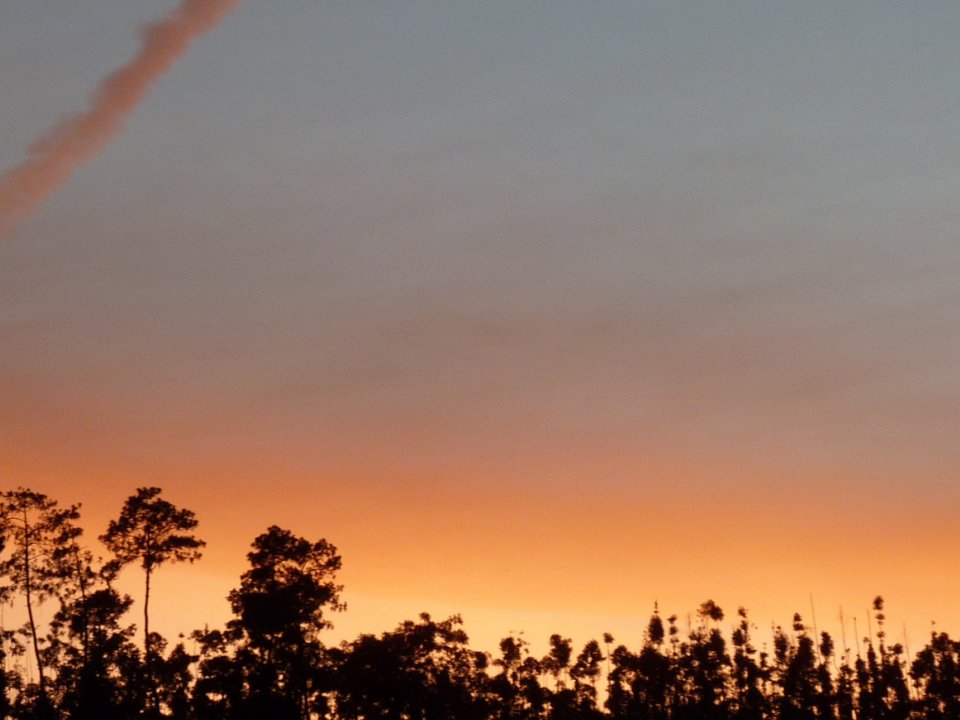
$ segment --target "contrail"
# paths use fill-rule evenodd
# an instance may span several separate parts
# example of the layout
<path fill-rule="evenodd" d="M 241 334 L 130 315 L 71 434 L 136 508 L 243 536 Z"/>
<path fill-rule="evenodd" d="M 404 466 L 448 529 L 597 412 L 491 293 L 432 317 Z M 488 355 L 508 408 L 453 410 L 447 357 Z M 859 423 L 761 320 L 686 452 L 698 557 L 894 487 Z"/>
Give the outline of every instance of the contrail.
<path fill-rule="evenodd" d="M 243 0 L 183 0 L 163 19 L 146 26 L 142 32 L 142 47 L 134 58 L 102 81 L 93 95 L 87 111 L 67 118 L 31 146 L 27 158 L 18 166 L 0 176 L 0 237 L 7 235 L 21 222 L 30 216 L 44 200 L 58 190 L 78 168 L 94 159 L 113 138 L 123 130 L 125 121 L 141 101 L 152 84 L 170 69 L 186 51 L 194 39 L 214 28 L 228 14 L 239 6 Z"/>

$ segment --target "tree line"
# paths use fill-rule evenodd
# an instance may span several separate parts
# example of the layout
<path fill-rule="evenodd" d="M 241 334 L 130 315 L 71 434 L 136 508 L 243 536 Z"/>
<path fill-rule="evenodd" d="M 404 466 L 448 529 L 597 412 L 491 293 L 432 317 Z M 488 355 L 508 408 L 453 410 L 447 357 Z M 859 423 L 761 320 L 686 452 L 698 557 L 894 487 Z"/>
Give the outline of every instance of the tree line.
<path fill-rule="evenodd" d="M 888 641 L 882 597 L 875 598 L 870 634 L 857 640 L 857 652 L 837 647 L 828 632 L 815 633 L 797 613 L 788 627 L 775 627 L 770 648 L 757 649 L 752 622 L 742 607 L 731 622 L 716 603 L 706 600 L 682 630 L 675 615 L 663 617 L 655 606 L 642 638 L 632 645 L 616 643 L 608 633 L 579 650 L 560 634 L 551 635 L 547 654 L 536 656 L 521 635 L 505 636 L 495 654 L 471 649 L 459 615 L 436 621 L 425 613 L 387 632 L 329 646 L 321 639 L 333 613 L 345 610 L 336 576 L 342 562 L 335 547 L 323 539 L 311 541 L 274 525 L 253 540 L 246 570 L 228 596 L 232 617 L 223 628 L 197 630 L 191 635 L 193 651 L 150 630 L 150 580 L 166 564 L 197 561 L 205 544 L 197 535 L 195 513 L 168 502 L 157 487 L 141 487 L 130 497 L 99 539 L 109 555 L 97 558 L 82 536 L 79 505 L 64 506 L 43 494 L 22 488 L 0 493 L 0 602 L 19 601 L 26 613 L 24 625 L 0 634 L 0 720 L 119 720 L 175 718 L 179 720 L 859 720 L 960 720 L 960 643 L 939 631 L 911 658 L 901 644 Z M 142 626 L 131 621 L 132 598 L 113 586 L 119 572 L 136 565 L 143 574 Z M 48 623 L 37 622 L 38 606 L 49 603 L 56 609 Z"/>

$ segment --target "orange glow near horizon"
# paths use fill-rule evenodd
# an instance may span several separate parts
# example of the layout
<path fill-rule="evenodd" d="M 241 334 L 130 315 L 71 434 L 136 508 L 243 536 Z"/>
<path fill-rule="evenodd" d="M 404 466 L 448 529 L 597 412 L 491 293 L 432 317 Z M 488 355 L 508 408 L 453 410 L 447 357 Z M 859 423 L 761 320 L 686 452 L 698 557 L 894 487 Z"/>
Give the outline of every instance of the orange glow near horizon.
<path fill-rule="evenodd" d="M 157 626 L 170 635 L 224 622 L 229 613 L 225 597 L 243 571 L 250 540 L 273 523 L 310 538 L 325 537 L 339 548 L 345 565 L 340 575 L 349 609 L 334 619 L 333 640 L 349 639 L 360 632 L 381 632 L 423 610 L 437 616 L 461 612 L 478 647 L 493 651 L 499 636 L 522 630 L 536 649 L 554 631 L 582 641 L 609 631 L 620 641 L 637 643 L 654 604 L 685 619 L 706 598 L 714 599 L 731 615 L 744 604 L 762 632 L 773 624 L 787 624 L 797 611 L 811 624 L 811 595 L 816 608 L 818 626 L 840 638 L 839 609 L 863 622 L 874 594 L 887 598 L 892 636 L 900 637 L 902 623 L 915 643 L 926 637 L 932 619 L 948 632 L 960 624 L 953 600 L 960 591 L 960 580 L 949 572 L 949 560 L 960 549 L 949 511 L 901 498 L 895 516 L 889 511 L 889 498 L 835 495 L 836 503 L 824 504 L 809 481 L 804 492 L 761 491 L 765 477 L 721 493 L 705 484 L 701 469 L 660 466 L 646 473 L 652 480 L 623 487 L 620 493 L 596 492 L 586 484 L 567 487 L 563 494 L 543 491 L 549 478 L 528 478 L 528 485 L 482 484 L 482 477 L 461 476 L 457 484 L 397 475 L 390 484 L 360 477 L 265 474 L 239 465 L 216 472 L 178 473 L 173 484 L 146 473 L 131 483 L 127 469 L 89 476 L 72 468 L 4 468 L 10 477 L 37 477 L 36 488 L 64 502 L 82 502 L 88 537 L 95 538 L 137 484 L 161 484 L 170 500 L 196 511 L 208 548 L 197 566 L 163 568 L 155 578 Z M 127 570 L 123 586 L 138 602 L 142 592 L 136 570 Z M 96 484 L 102 491 L 86 498 L 71 490 Z"/>

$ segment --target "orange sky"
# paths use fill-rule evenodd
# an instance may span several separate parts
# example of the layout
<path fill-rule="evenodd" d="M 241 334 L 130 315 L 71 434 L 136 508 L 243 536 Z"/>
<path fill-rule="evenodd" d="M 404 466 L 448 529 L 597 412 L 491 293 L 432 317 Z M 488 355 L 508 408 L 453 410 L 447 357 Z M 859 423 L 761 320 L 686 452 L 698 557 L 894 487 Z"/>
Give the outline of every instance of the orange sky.
<path fill-rule="evenodd" d="M 329 476 L 278 477 L 242 464 L 221 471 L 175 472 L 176 483 L 146 472 L 137 482 L 164 484 L 169 498 L 198 512 L 201 536 L 210 542 L 203 560 L 195 566 L 163 569 L 156 581 L 158 626 L 172 636 L 226 618 L 225 594 L 237 583 L 249 542 L 270 523 L 278 523 L 310 538 L 325 537 L 340 548 L 349 612 L 336 618 L 331 641 L 383 630 L 423 610 L 438 616 L 460 611 L 478 645 L 491 650 L 506 632 L 523 630 L 537 648 L 553 631 L 571 635 L 580 643 L 610 630 L 621 642 L 637 641 L 654 602 L 683 618 L 709 597 L 730 612 L 745 604 L 760 627 L 789 622 L 794 610 L 810 619 L 810 594 L 815 602 L 819 628 L 839 635 L 838 608 L 862 623 L 874 594 L 886 596 L 893 635 L 900 639 L 904 622 L 914 642 L 926 636 L 932 619 L 948 630 L 960 621 L 954 601 L 960 586 L 949 567 L 959 548 L 950 508 L 934 510 L 902 493 L 891 510 L 890 499 L 843 491 L 850 479 L 799 482 L 792 490 L 763 488 L 771 479 L 757 478 L 752 489 L 739 491 L 712 487 L 724 470 L 651 464 L 641 481 L 625 484 L 615 496 L 583 482 L 561 494 L 542 490 L 552 478 L 531 478 L 535 490 L 488 483 L 464 471 L 459 487 L 422 475 L 365 478 L 332 472 Z M 76 467 L 56 467 L 35 461 L 3 468 L 9 475 L 43 478 L 35 486 L 66 502 L 83 501 L 90 535 L 100 533 L 131 489 L 126 468 L 87 474 Z M 128 570 L 123 586 L 140 599 L 140 575 Z M 78 488 L 100 488 L 83 497 Z"/>

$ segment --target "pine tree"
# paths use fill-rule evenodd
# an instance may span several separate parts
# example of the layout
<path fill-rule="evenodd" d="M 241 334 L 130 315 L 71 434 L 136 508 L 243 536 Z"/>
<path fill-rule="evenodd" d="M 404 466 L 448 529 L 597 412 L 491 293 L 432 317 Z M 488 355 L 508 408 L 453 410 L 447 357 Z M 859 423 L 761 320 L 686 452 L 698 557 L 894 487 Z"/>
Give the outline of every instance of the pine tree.
<path fill-rule="evenodd" d="M 141 487 L 125 501 L 118 519 L 111 521 L 106 532 L 99 538 L 115 557 L 107 566 L 107 575 L 115 575 L 123 567 L 133 563 L 139 563 L 144 572 L 145 581 L 143 614 L 144 670 L 144 689 L 150 714 L 155 716 L 160 714 L 159 697 L 153 671 L 155 651 L 153 647 L 149 623 L 149 610 L 152 574 L 164 563 L 193 562 L 200 558 L 205 543 L 192 534 L 198 524 L 193 511 L 179 508 L 161 497 L 162 489 L 155 487 Z"/>

